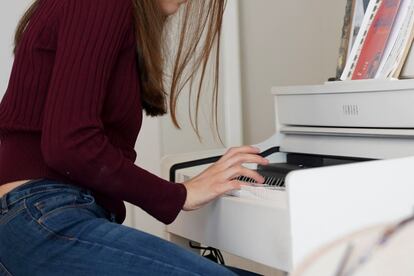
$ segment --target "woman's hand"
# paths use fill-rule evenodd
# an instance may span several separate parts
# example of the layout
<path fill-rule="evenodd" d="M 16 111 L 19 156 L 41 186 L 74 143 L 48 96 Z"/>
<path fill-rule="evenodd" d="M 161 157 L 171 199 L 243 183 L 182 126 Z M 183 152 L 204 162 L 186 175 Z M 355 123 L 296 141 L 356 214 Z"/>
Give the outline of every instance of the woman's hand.
<path fill-rule="evenodd" d="M 183 209 L 184 210 L 188 211 L 197 209 L 219 196 L 224 194 L 229 191 L 240 188 L 243 182 L 234 179 L 241 175 L 252 178 L 259 183 L 264 183 L 264 178 L 255 171 L 242 166 L 243 163 L 254 163 L 264 165 L 269 164 L 268 160 L 258 155 L 260 149 L 250 146 L 239 147 L 231 148 L 215 163 L 195 177 L 183 183 L 187 190 L 187 197 Z"/>

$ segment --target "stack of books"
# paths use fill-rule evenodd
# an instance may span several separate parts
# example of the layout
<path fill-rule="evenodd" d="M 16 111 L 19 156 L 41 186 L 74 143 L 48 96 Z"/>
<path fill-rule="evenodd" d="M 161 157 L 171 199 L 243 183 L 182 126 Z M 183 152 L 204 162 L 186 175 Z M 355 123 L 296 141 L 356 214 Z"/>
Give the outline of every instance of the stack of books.
<path fill-rule="evenodd" d="M 336 74 L 336 78 L 342 80 L 375 79 L 387 79 L 414 78 L 414 47 L 411 47 L 414 39 L 414 0 L 348 0 L 346 7 L 338 65 Z"/>

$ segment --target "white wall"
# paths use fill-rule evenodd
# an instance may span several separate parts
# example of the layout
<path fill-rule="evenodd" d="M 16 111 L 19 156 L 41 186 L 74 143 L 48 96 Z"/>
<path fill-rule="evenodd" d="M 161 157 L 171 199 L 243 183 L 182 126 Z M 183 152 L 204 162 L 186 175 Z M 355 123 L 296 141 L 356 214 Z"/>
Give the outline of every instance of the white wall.
<path fill-rule="evenodd" d="M 13 0 L 0 1 L 0 16 L 1 20 L 0 29 L 0 98 L 2 98 L 6 90 L 9 79 L 13 58 L 12 53 L 14 32 L 18 21 L 22 14 L 31 2 L 30 0 L 21 0 L 17 1 Z"/>
<path fill-rule="evenodd" d="M 264 140 L 274 133 L 274 109 L 270 94 L 270 90 L 272 86 L 321 83 L 335 75 L 336 65 L 346 0 L 291 0 L 287 1 L 267 0 L 240 0 L 242 67 L 244 141 L 248 144 L 254 144 Z"/>

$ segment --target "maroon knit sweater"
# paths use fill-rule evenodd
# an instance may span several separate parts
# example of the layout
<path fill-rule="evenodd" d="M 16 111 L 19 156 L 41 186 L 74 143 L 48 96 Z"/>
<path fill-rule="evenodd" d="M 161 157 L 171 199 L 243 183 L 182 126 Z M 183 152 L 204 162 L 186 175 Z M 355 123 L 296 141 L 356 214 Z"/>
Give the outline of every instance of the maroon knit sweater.
<path fill-rule="evenodd" d="M 125 218 L 124 200 L 140 207 L 157 219 L 167 224 L 172 222 L 181 210 L 186 198 L 185 185 L 168 182 L 135 165 L 136 154 L 134 147 L 142 123 L 142 111 L 132 8 L 132 0 L 40 0 L 39 5 L 26 29 L 16 54 L 7 90 L 0 104 L 0 184 L 23 179 L 49 178 L 68 182 L 91 189 L 99 203 L 108 210 L 117 214 L 117 221 L 121 223 Z"/>

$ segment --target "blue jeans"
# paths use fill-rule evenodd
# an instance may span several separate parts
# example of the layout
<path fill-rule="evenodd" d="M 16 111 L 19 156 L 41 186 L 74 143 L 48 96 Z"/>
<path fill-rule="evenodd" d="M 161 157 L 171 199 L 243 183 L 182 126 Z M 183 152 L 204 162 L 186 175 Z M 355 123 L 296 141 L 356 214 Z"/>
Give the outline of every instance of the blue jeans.
<path fill-rule="evenodd" d="M 193 253 L 165 240 L 129 227 L 115 223 L 114 215 L 97 204 L 93 196 L 89 190 L 70 184 L 47 179 L 34 179 L 12 190 L 1 198 L 0 229 L 0 275 L 61 275 L 168 275 L 235 275 L 232 271 L 205 258 Z"/>

